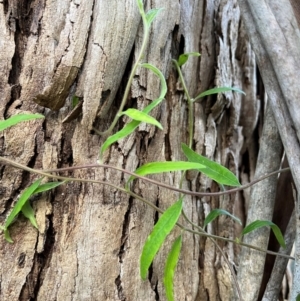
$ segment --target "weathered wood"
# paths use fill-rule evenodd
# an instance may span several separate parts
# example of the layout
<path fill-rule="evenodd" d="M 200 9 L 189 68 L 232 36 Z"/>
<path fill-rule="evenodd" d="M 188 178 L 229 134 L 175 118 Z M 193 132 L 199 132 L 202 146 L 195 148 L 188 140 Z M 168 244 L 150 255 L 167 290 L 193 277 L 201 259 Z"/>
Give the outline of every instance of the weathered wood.
<path fill-rule="evenodd" d="M 280 169 L 282 158 L 283 149 L 279 133 L 277 129 L 276 123 L 269 103 L 266 111 L 260 144 L 260 148 L 257 160 L 255 179 L 273 171 Z M 266 254 L 255 250 L 243 248 L 241 254 L 238 273 L 238 279 L 243 292 L 243 297 L 245 301 L 249 300 L 258 300 L 258 297 L 264 273 Z M 278 177 L 276 175 L 258 183 L 251 188 L 251 202 L 248 209 L 247 224 L 259 220 L 272 220 L 276 194 L 276 190 Z M 245 236 L 244 241 L 245 243 L 260 247 L 262 249 L 268 249 L 270 228 L 264 227 Z"/>
<path fill-rule="evenodd" d="M 300 186 L 300 173 L 298 167 L 300 163 L 299 157 L 300 149 L 299 143 L 300 139 L 300 122 L 299 124 L 300 111 L 298 101 L 300 94 L 300 90 L 298 80 L 300 74 L 298 67 L 300 63 L 300 31 L 294 13 L 299 17 L 297 13 L 299 6 L 293 1 L 284 0 L 279 2 L 269 1 L 264 1 L 240 0 L 239 2 L 244 22 L 254 50 L 256 54 L 258 65 L 260 69 L 276 122 L 291 169 L 296 188 L 299 193 Z M 295 276 L 293 290 L 291 298 L 295 300 L 300 291 L 299 281 L 300 277 L 300 261 L 299 256 L 300 244 L 300 228 L 297 223 L 296 247 L 295 255 L 296 261 Z M 298 200 L 296 214 L 296 220 L 299 220 L 300 208 L 300 204 Z M 276 36 L 276 43 L 273 42 Z"/>
<path fill-rule="evenodd" d="M 23 31 L 17 27 L 14 32 L 4 20 L 18 25 L 23 14 L 5 12 L 5 5 L 0 2 L 0 35 L 11 50 L 1 53 L 1 86 L 5 93 L 0 93 L 2 118 L 7 117 L 6 111 L 13 113 L 15 109 L 44 112 L 46 119 L 42 126 L 39 122 L 30 135 L 21 134 L 20 127 L 9 130 L 5 135 L 16 136 L 26 150 L 26 141 L 31 140 L 35 147 L 29 145 L 34 151 L 24 163 L 37 168 L 49 169 L 96 162 L 103 139 L 90 133 L 92 126 L 106 130 L 112 118 L 127 77 L 130 68 L 137 55 L 141 41 L 142 29 L 135 1 L 37 1 L 25 8 L 29 18 Z M 256 76 L 254 56 L 240 20 L 239 9 L 235 0 L 147 1 L 146 7 L 165 7 L 153 24 L 145 60 L 160 68 L 167 78 L 169 90 L 165 100 L 160 107 L 154 110 L 153 115 L 162 123 L 164 130 L 160 131 L 149 125 L 140 125 L 137 132 L 112 146 L 106 155 L 106 163 L 131 170 L 146 162 L 184 159 L 180 144 L 187 141 L 187 106 L 171 61 L 183 52 L 200 51 L 201 58 L 192 58 L 182 69 L 192 96 L 214 86 L 236 86 L 247 91 L 247 97 L 230 92 L 209 97 L 195 104 L 195 125 L 194 144 L 197 151 L 228 167 L 237 175 L 241 169 L 247 181 L 254 173 L 256 141 L 252 137 L 257 124 L 260 107 L 256 92 Z M 139 278 L 139 257 L 143 244 L 157 219 L 155 212 L 137 200 L 106 186 L 91 184 L 70 183 L 38 197 L 34 201 L 39 227 L 39 233 L 21 218 L 11 228 L 14 245 L 0 241 L 1 288 L 0 300 L 165 300 L 162 282 L 164 262 L 173 240 L 181 230 L 177 229 L 170 236 L 155 260 L 147 282 Z M 229 270 L 224 260 L 210 240 L 185 233 L 182 251 L 175 278 L 175 300 L 232 300 L 234 288 Z M 234 213 L 244 219 L 243 202 L 241 194 L 219 198 L 206 197 L 200 198 L 186 197 L 184 208 L 187 215 L 194 223 L 201 224 L 211 209 L 220 207 Z M 147 70 L 138 70 L 131 91 L 131 106 L 141 108 L 157 97 L 160 88 L 158 79 Z M 133 186 L 134 191 L 164 209 L 177 200 L 178 194 L 138 181 Z M 105 180 L 120 186 L 124 185 L 124 177 L 117 171 L 95 169 L 75 171 L 73 176 L 97 180 Z M 219 188 L 205 177 L 191 173 L 183 188 L 203 191 L 215 191 Z M 222 217 L 208 228 L 209 232 L 231 238 L 237 237 L 232 220 Z M 20 178 L 1 204 L 2 213 L 29 182 L 29 175 L 19 172 Z M 70 99 L 74 94 L 83 99 L 83 109 L 81 117 L 66 124 L 61 124 L 71 106 Z M 173 185 L 179 185 L 180 173 L 152 176 L 157 180 Z M 231 262 L 237 261 L 238 249 L 231 244 L 219 243 Z M 7 189 L 6 175 L 12 168 L 5 166 L 1 185 Z M 12 149 L 13 140 L 3 139 L 3 150 Z M 19 162 L 23 156 L 14 151 L 5 154 Z M 241 164 L 241 151 L 250 157 L 251 163 Z M 57 113 L 36 105 L 32 100 L 53 109 L 63 106 Z M 17 85 L 16 92 L 11 96 L 12 85 Z M 16 7 L 9 6 L 11 12 Z"/>

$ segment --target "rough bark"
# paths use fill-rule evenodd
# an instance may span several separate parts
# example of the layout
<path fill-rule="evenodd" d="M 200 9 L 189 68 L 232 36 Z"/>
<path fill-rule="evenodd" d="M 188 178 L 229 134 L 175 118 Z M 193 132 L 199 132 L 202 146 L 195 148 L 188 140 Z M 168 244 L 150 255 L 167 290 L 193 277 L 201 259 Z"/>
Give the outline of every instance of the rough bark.
<path fill-rule="evenodd" d="M 270 105 L 268 105 L 265 116 L 256 168 L 255 179 L 273 171 L 280 169 L 283 148 Z M 238 275 L 239 283 L 243 292 L 243 300 L 258 300 L 258 297 L 264 270 L 266 258 L 266 254 L 258 251 L 244 248 L 241 253 Z M 247 224 L 259 220 L 272 220 L 276 193 L 277 180 L 278 178 L 276 175 L 258 183 L 251 188 L 251 202 L 248 209 Z M 244 241 L 245 243 L 257 246 L 263 249 L 268 249 L 269 233 L 269 229 L 266 226 L 245 236 Z"/>
<path fill-rule="evenodd" d="M 297 191 L 299 194 L 300 184 L 300 174 L 297 167 L 300 163 L 299 158 L 300 149 L 299 144 L 300 134 L 300 129 L 299 118 L 300 114 L 298 102 L 300 91 L 297 79 L 299 76 L 299 71 L 298 67 L 300 60 L 300 31 L 298 26 L 299 22 L 295 17 L 299 18 L 299 4 L 294 1 L 282 1 L 278 2 L 270 1 L 262 1 L 258 2 L 250 0 L 241 0 L 239 1 L 244 21 L 254 50 L 256 54 L 258 63 L 274 115 L 287 156 Z M 296 236 L 295 259 L 295 274 L 293 290 L 290 298 L 295 299 L 300 293 L 299 277 L 300 273 L 299 252 L 299 224 L 297 224 Z M 297 200 L 296 209 L 296 220 L 299 221 L 300 211 L 300 204 Z M 273 42 L 276 35 L 276 43 Z"/>
<path fill-rule="evenodd" d="M 118 1 L 49 1 L 37 0 L 30 3 L 4 0 L 0 4 L 0 75 L 1 119 L 6 118 L 21 111 L 42 112 L 46 117 L 44 122 L 33 122 L 4 131 L 1 138 L 1 154 L 33 168 L 50 169 L 88 163 L 96 163 L 102 139 L 91 131 L 92 126 L 104 131 L 108 126 L 118 105 L 128 73 L 139 50 L 142 32 L 137 8 L 134 0 Z M 183 52 L 200 51 L 201 57 L 191 59 L 183 68 L 191 96 L 215 86 L 238 86 L 248 94 L 243 96 L 230 92 L 207 98 L 195 105 L 195 125 L 194 144 L 196 151 L 228 167 L 245 181 L 249 181 L 254 173 L 258 142 L 255 136 L 260 108 L 256 87 L 256 74 L 255 59 L 241 22 L 239 9 L 235 0 L 201 0 L 167 1 L 147 1 L 146 7 L 165 7 L 153 24 L 145 60 L 162 70 L 167 79 L 169 89 L 166 99 L 153 114 L 165 128 L 161 131 L 142 124 L 136 133 L 112 146 L 105 158 L 106 163 L 131 170 L 146 162 L 184 159 L 180 146 L 187 138 L 187 105 L 170 60 Z M 147 282 L 139 278 L 139 257 L 143 244 L 157 219 L 157 214 L 149 207 L 110 187 L 93 184 L 71 183 L 38 197 L 33 201 L 39 226 L 38 232 L 21 216 L 11 228 L 14 245 L 0 240 L 1 289 L 0 300 L 165 300 L 162 282 L 163 265 L 173 239 L 179 232 L 179 228 L 174 231 L 154 261 Z M 175 300 L 233 300 L 234 288 L 228 266 L 211 241 L 185 232 L 182 251 L 175 278 Z M 247 195 L 237 194 L 219 198 L 211 197 L 196 198 L 185 197 L 185 212 L 192 221 L 200 224 L 212 208 L 222 208 L 245 219 L 244 202 L 249 200 Z M 7 166 L 1 166 L 1 213 L 5 216 L 12 203 L 34 176 Z M 143 108 L 158 95 L 159 81 L 148 71 L 138 69 L 131 91 L 129 106 Z M 133 190 L 164 210 L 178 198 L 178 194 L 138 181 Z M 124 176 L 117 171 L 94 169 L 74 171 L 73 176 L 96 180 L 105 180 L 120 186 L 124 185 Z M 183 188 L 201 191 L 217 191 L 218 187 L 203 175 L 189 174 Z M 237 231 L 230 219 L 221 217 L 209 227 L 209 232 L 234 239 Z M 83 100 L 82 115 L 69 123 L 61 123 L 71 108 L 71 99 L 74 94 Z M 219 243 L 231 262 L 238 264 L 238 249 L 231 244 Z M 156 180 L 178 186 L 180 173 L 152 176 Z"/>

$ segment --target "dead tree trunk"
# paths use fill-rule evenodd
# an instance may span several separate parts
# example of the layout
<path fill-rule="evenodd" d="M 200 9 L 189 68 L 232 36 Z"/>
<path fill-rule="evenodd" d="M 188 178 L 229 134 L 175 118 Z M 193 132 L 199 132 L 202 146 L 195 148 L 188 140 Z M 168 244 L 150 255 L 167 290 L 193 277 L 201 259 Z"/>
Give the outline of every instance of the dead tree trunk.
<path fill-rule="evenodd" d="M 54 169 L 97 162 L 99 147 L 104 141 L 93 129 L 103 130 L 107 129 L 118 107 L 131 67 L 141 46 L 142 26 L 135 0 L 117 1 L 70 1 L 46 0 L 20 1 L 5 0 L 0 2 L 0 112 L 2 120 L 21 111 L 39 112 L 45 115 L 45 120 L 16 126 L 1 133 L 1 154 L 27 166 L 39 169 Z M 164 127 L 163 131 L 142 124 L 133 135 L 113 145 L 105 158 L 106 163 L 133 171 L 137 167 L 150 161 L 184 160 L 180 145 L 187 142 L 187 105 L 171 60 L 184 52 L 199 51 L 202 57 L 190 59 L 183 69 L 191 96 L 216 86 L 236 86 L 245 91 L 246 97 L 230 92 L 206 98 L 200 103 L 195 103 L 194 130 L 194 146 L 197 152 L 226 166 L 239 176 L 243 184 L 249 182 L 254 176 L 263 112 L 263 90 L 258 88 L 255 58 L 241 21 L 237 0 L 209 0 L 157 1 L 145 2 L 146 9 L 165 7 L 153 24 L 149 43 L 144 60 L 158 67 L 166 77 L 169 89 L 165 101 L 153 114 Z M 10 229 L 14 244 L 0 240 L 0 300 L 166 300 L 162 282 L 164 265 L 172 240 L 181 230 L 176 229 L 155 259 L 147 281 L 141 281 L 139 274 L 139 257 L 144 243 L 158 217 L 157 213 L 143 203 L 107 186 L 74 182 L 58 187 L 54 192 L 41 194 L 33 200 L 39 227 L 38 232 L 21 216 Z M 208 239 L 185 233 L 182 250 L 175 278 L 175 300 L 233 300 L 235 287 L 229 268 L 213 243 Z M 246 192 L 219 197 L 185 197 L 184 211 L 194 223 L 201 225 L 205 217 L 213 208 L 223 208 L 245 221 L 250 194 Z M 20 193 L 35 176 L 9 166 L 1 166 L 0 199 L 2 221 Z M 159 82 L 154 75 L 144 70 L 138 70 L 132 86 L 128 107 L 143 108 L 158 96 Z M 164 210 L 178 199 L 178 194 L 137 180 L 133 190 Z M 93 180 L 103 180 L 124 187 L 125 179 L 121 173 L 110 169 L 79 169 L 68 175 Z M 234 239 L 240 230 L 230 219 L 221 217 L 208 228 L 209 233 Z M 219 191 L 217 185 L 202 175 L 189 174 L 183 185 L 185 189 L 200 191 Z M 219 242 L 230 262 L 238 265 L 239 248 L 230 243 Z M 72 98 L 75 94 L 83 102 L 81 114 L 72 120 L 64 120 L 72 108 Z M 151 176 L 155 180 L 179 187 L 180 173 Z"/>

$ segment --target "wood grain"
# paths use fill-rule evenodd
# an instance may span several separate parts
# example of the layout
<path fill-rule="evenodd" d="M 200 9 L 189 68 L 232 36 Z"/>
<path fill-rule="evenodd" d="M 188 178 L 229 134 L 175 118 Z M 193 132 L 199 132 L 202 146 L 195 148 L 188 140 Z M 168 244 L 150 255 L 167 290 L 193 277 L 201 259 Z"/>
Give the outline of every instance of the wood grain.
<path fill-rule="evenodd" d="M 290 0 L 290 2 L 293 8 L 295 16 L 297 20 L 299 27 L 300 29 L 300 4 L 299 0 Z"/>

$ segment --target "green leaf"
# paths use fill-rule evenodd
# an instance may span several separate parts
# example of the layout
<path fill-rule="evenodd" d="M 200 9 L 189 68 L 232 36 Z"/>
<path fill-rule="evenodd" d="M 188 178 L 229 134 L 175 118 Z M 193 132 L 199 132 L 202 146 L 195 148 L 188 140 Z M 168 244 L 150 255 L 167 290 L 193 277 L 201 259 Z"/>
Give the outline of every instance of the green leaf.
<path fill-rule="evenodd" d="M 157 15 L 162 9 L 162 8 L 157 9 L 153 8 L 155 9 L 151 9 L 147 12 L 145 18 L 146 16 L 146 21 L 148 26 L 150 26 L 154 19 Z"/>
<path fill-rule="evenodd" d="M 175 269 L 177 265 L 180 253 L 182 242 L 182 236 L 180 235 L 175 241 L 172 246 L 172 248 L 169 254 L 168 255 L 165 267 L 164 274 L 164 284 L 166 292 L 167 300 L 170 301 L 174 301 L 173 287 L 174 287 L 173 281 Z"/>
<path fill-rule="evenodd" d="M 142 122 L 148 123 L 156 126 L 161 129 L 163 129 L 162 125 L 154 118 L 143 112 L 135 109 L 129 109 L 125 111 L 120 115 L 126 115 L 132 119 L 135 120 Z"/>
<path fill-rule="evenodd" d="M 12 240 L 9 232 L 7 228 L 6 230 L 5 228 L 4 233 L 5 240 L 9 242 L 9 243 L 13 243 L 13 240 Z"/>
<path fill-rule="evenodd" d="M 141 67 L 146 68 L 150 70 L 160 78 L 161 86 L 161 91 L 159 97 L 160 98 L 164 98 L 167 92 L 167 84 L 164 76 L 160 70 L 158 68 L 151 64 L 147 63 L 144 63 L 140 64 Z"/>
<path fill-rule="evenodd" d="M 145 280 L 147 276 L 147 272 L 156 254 L 167 236 L 174 227 L 181 213 L 183 203 L 181 199 L 175 203 L 171 206 L 163 213 L 154 227 L 151 233 L 148 237 L 143 248 L 142 253 L 140 259 L 140 272 L 141 278 Z"/>
<path fill-rule="evenodd" d="M 34 192 L 33 194 L 37 194 L 43 192 L 53 189 L 65 183 L 66 183 L 66 181 L 63 181 L 59 182 L 48 182 L 37 187 L 37 188 Z"/>
<path fill-rule="evenodd" d="M 184 65 L 187 61 L 189 57 L 190 56 L 194 56 L 199 57 L 200 55 L 200 53 L 196 52 L 188 52 L 190 53 L 185 53 L 180 55 L 178 60 L 177 63 L 178 61 L 178 66 L 180 67 Z"/>
<path fill-rule="evenodd" d="M 237 217 L 231 214 L 227 211 L 223 209 L 214 209 L 208 214 L 204 221 L 204 223 L 203 228 L 207 227 L 206 226 L 220 215 L 226 215 L 230 217 L 241 225 L 243 225 L 242 224 L 241 220 Z"/>
<path fill-rule="evenodd" d="M 241 186 L 238 179 L 237 178 L 232 172 L 223 166 L 198 154 L 189 148 L 186 144 L 182 143 L 182 149 L 185 155 L 188 159 L 191 162 L 195 162 L 200 163 L 203 167 L 201 168 L 200 166 L 199 170 L 207 176 L 215 181 L 220 184 L 231 186 Z"/>
<path fill-rule="evenodd" d="M 300 301 L 300 294 L 298 294 L 296 298 L 296 301 Z"/>
<path fill-rule="evenodd" d="M 34 211 L 31 205 L 29 199 L 24 205 L 22 208 L 22 212 L 25 217 L 28 218 L 33 226 L 38 229 L 38 227 L 35 217 Z"/>
<path fill-rule="evenodd" d="M 40 114 L 20 114 L 12 116 L 6 120 L 1 120 L 0 123 L 0 131 L 2 131 L 12 126 L 24 121 L 27 121 L 35 119 L 44 118 L 44 116 Z"/>
<path fill-rule="evenodd" d="M 150 174 L 162 173 L 164 172 L 179 171 L 183 171 L 196 169 L 205 168 L 204 165 L 198 163 L 182 161 L 167 161 L 163 162 L 151 162 L 144 165 L 136 169 L 134 173 L 143 176 Z M 127 186 L 135 177 L 131 176 L 127 182 Z"/>
<path fill-rule="evenodd" d="M 10 242 L 12 242 L 12 240 L 10 241 L 6 238 L 9 237 L 8 228 L 12 223 L 23 207 L 27 201 L 32 195 L 39 185 L 42 179 L 39 179 L 36 181 L 26 189 L 24 191 L 21 195 L 19 199 L 16 203 L 6 220 L 4 226 L 5 232 L 4 230 L 5 236 L 5 238 Z"/>
<path fill-rule="evenodd" d="M 115 142 L 129 135 L 138 127 L 141 122 L 139 121 L 134 120 L 124 126 L 125 127 L 113 135 L 109 136 L 103 144 L 100 150 L 100 158 L 101 158 L 105 150 L 111 145 Z M 144 113 L 148 113 L 157 105 L 164 99 L 157 99 L 149 105 L 143 110 Z"/>
<path fill-rule="evenodd" d="M 132 121 L 128 124 L 122 129 L 113 135 L 109 136 L 105 141 L 101 147 L 100 150 L 100 156 L 99 154 L 100 159 L 101 159 L 105 150 L 111 145 L 117 141 L 129 135 L 138 127 L 141 122 L 137 121 L 133 120 L 135 121 Z"/>
<path fill-rule="evenodd" d="M 22 212 L 25 217 L 28 218 L 33 226 L 38 229 L 38 226 L 35 217 L 34 211 L 31 205 L 29 200 L 27 200 L 27 201 L 22 208 Z M 55 188 L 66 182 L 67 181 L 62 181 L 60 182 L 49 182 L 41 185 L 36 188 L 32 195 L 47 191 Z"/>
<path fill-rule="evenodd" d="M 280 245 L 284 248 L 286 247 L 282 233 L 278 226 L 272 222 L 267 220 L 256 220 L 245 227 L 242 232 L 241 235 L 242 236 L 259 228 L 267 226 L 270 226 L 276 238 Z"/>
<path fill-rule="evenodd" d="M 216 94 L 229 91 L 232 91 L 244 94 L 245 95 L 247 95 L 243 91 L 237 88 L 233 87 L 220 87 L 211 89 L 208 90 L 203 92 L 197 96 L 194 100 L 195 101 L 201 98 L 209 95 Z"/>
<path fill-rule="evenodd" d="M 100 150 L 100 158 L 101 158 L 105 150 L 111 145 L 115 142 L 129 135 L 138 127 L 141 122 L 139 121 L 134 120 L 124 126 L 125 127 L 113 135 L 108 137 L 106 140 L 103 144 Z M 162 98 L 158 98 L 146 107 L 143 111 L 143 112 L 147 114 L 164 99 Z"/>
<path fill-rule="evenodd" d="M 76 106 L 79 102 L 79 97 L 74 95 L 72 98 L 72 108 L 75 108 Z"/>
<path fill-rule="evenodd" d="M 142 0 L 136 0 L 140 13 L 140 14 L 144 13 L 144 5 Z"/>
<path fill-rule="evenodd" d="M 117 141 L 129 135 L 139 126 L 140 122 L 135 120 L 129 123 L 122 129 L 113 135 L 108 137 L 100 149 L 100 159 L 101 159 L 105 150 L 111 145 Z M 153 72 L 160 78 L 161 84 L 161 89 L 159 97 L 154 101 L 147 106 L 142 112 L 146 114 L 150 113 L 152 109 L 162 102 L 167 92 L 167 86 L 166 81 L 161 71 L 154 66 L 150 64 L 141 64 L 141 68 L 142 67 L 149 69 Z"/>

